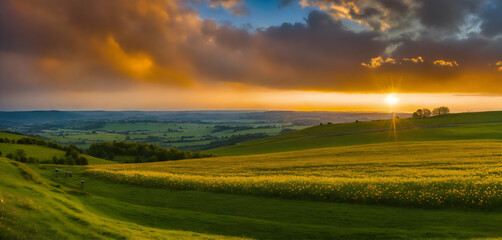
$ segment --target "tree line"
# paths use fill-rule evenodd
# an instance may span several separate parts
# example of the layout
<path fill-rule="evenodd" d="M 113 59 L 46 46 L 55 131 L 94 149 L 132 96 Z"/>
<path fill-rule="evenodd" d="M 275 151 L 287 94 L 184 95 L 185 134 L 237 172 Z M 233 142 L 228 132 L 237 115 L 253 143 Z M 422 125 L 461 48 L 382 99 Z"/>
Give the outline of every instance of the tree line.
<path fill-rule="evenodd" d="M 52 142 L 44 140 L 44 139 L 32 137 L 24 137 L 17 140 L 13 139 L 4 138 L 0 138 L 0 143 L 8 143 L 19 144 L 34 145 L 45 146 L 51 148 L 66 151 L 65 147 L 57 143 Z M 83 151 L 79 150 L 77 151 L 81 152 Z"/>
<path fill-rule="evenodd" d="M 104 158 L 109 160 L 113 160 L 118 156 L 130 156 L 134 157 L 134 161 L 127 161 L 136 163 L 147 162 L 167 161 L 176 160 L 198 158 L 213 157 L 214 155 L 210 154 L 206 154 L 198 152 L 184 151 L 175 148 L 167 149 L 155 145 L 144 143 L 140 143 L 117 141 L 112 142 L 98 143 L 92 143 L 88 150 L 88 154 L 95 157 Z"/>
<path fill-rule="evenodd" d="M 444 106 L 436 108 L 434 108 L 432 112 L 428 109 L 426 108 L 422 109 L 418 109 L 412 114 L 412 118 L 424 118 L 432 116 L 430 115 L 436 116 L 448 114 L 450 113 L 450 109 L 448 107 Z"/>
<path fill-rule="evenodd" d="M 55 156 L 50 160 L 40 160 L 34 157 L 28 157 L 25 152 L 25 151 L 21 149 L 17 149 L 15 152 L 7 154 L 6 157 L 13 160 L 25 163 L 35 163 L 52 164 L 75 165 L 88 165 L 88 161 L 85 157 L 80 155 L 75 146 L 71 145 L 66 148 L 65 157 L 61 157 L 59 158 Z M 2 154 L 0 151 L 0 157 Z"/>
<path fill-rule="evenodd" d="M 55 164 L 78 165 L 88 165 L 88 161 L 85 157 L 80 155 L 84 152 L 73 145 L 63 146 L 57 143 L 51 142 L 40 138 L 32 137 L 23 137 L 18 140 L 6 138 L 0 138 L 0 143 L 24 144 L 25 145 L 36 145 L 43 146 L 63 151 L 65 151 L 65 157 L 61 157 L 59 158 L 55 156 L 50 160 L 40 160 L 34 157 L 28 157 L 24 151 L 25 150 L 19 149 L 12 153 L 7 154 L 6 157 L 13 160 L 25 163 L 36 163 Z"/>

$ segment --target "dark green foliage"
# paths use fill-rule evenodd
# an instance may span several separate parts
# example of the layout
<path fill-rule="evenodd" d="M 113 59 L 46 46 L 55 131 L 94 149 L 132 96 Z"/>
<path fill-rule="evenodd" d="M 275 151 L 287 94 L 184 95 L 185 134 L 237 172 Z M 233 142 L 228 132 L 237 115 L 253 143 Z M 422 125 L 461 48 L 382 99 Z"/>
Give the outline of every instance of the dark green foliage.
<path fill-rule="evenodd" d="M 92 123 L 88 123 L 79 128 L 79 129 L 84 130 L 90 130 L 97 129 L 101 128 L 105 126 L 105 122 L 90 122 Z"/>
<path fill-rule="evenodd" d="M 0 156 L 2 156 L 2 152 L 0 150 Z"/>
<path fill-rule="evenodd" d="M 38 159 L 37 159 L 33 157 L 28 157 L 27 162 L 28 163 L 38 163 L 39 162 Z"/>
<path fill-rule="evenodd" d="M 15 141 L 17 140 L 10 140 L 6 138 L 2 140 L 3 139 L 0 139 L 0 143 L 2 142 L 11 143 L 22 144 L 31 145 L 35 145 L 46 146 L 50 148 L 61 150 L 65 150 L 65 147 L 64 147 L 57 143 L 51 142 L 49 142 L 43 139 L 34 137 L 24 137 Z"/>
<path fill-rule="evenodd" d="M 64 162 L 66 162 L 64 158 L 58 158 L 54 156 L 52 160 L 52 163 L 55 164 L 60 164 L 62 165 L 66 163 Z"/>
<path fill-rule="evenodd" d="M 58 158 L 55 156 L 50 160 L 40 161 L 36 158 L 32 157 L 27 157 L 25 152 L 20 149 L 13 153 L 8 154 L 6 157 L 20 162 L 29 163 L 44 163 L 76 165 L 88 165 L 88 161 L 83 157 L 79 155 L 83 152 L 73 145 L 69 145 L 64 147 L 57 143 L 52 142 L 36 137 L 23 137 L 16 140 L 13 139 L 11 140 L 7 138 L 0 138 L 0 143 L 24 144 L 25 145 L 36 145 L 43 146 L 59 150 L 66 151 L 65 158 Z"/>
<path fill-rule="evenodd" d="M 241 142 L 243 142 L 255 139 L 264 138 L 269 136 L 263 133 L 257 133 L 255 134 L 250 134 L 231 136 L 230 138 L 222 140 L 216 141 L 214 141 L 208 144 L 202 146 L 199 148 L 205 150 L 224 146 L 231 146 Z M 286 130 L 285 128 L 283 131 Z"/>
<path fill-rule="evenodd" d="M 432 115 L 436 116 L 450 113 L 450 109 L 448 107 L 442 106 L 443 107 L 434 108 L 432 112 L 428 109 L 427 108 L 421 109 L 419 109 L 412 114 L 412 118 L 424 118 L 429 117 Z"/>
<path fill-rule="evenodd" d="M 88 161 L 87 158 L 86 158 L 82 156 L 81 156 L 76 159 L 75 160 L 75 164 L 78 165 L 88 165 Z"/>
<path fill-rule="evenodd" d="M 297 131 L 295 129 L 287 128 L 283 128 L 285 129 L 281 130 L 280 134 L 289 133 L 290 132 Z"/>
<path fill-rule="evenodd" d="M 447 107 L 443 106 L 441 107 L 435 108 L 432 113 L 432 114 L 436 116 L 441 115 L 448 114 L 450 113 L 450 109 Z"/>
<path fill-rule="evenodd" d="M 6 155 L 6 157 L 12 160 L 13 160 L 25 163 L 37 163 L 39 162 L 38 159 L 37 159 L 33 157 L 27 157 L 25 152 L 21 149 L 17 149 L 14 153 L 10 153 Z"/>
<path fill-rule="evenodd" d="M 75 165 L 75 161 L 73 157 L 71 156 L 67 156 L 65 160 L 65 165 Z"/>
<path fill-rule="evenodd" d="M 227 126 L 223 125 L 221 126 L 215 126 L 215 129 L 211 132 L 213 133 L 220 132 L 224 131 L 231 130 L 234 132 L 245 130 L 252 129 L 254 128 L 250 126 Z"/>
<path fill-rule="evenodd" d="M 69 165 L 88 165 L 87 159 L 86 158 L 79 155 L 81 152 L 81 150 L 80 150 L 73 145 L 67 145 L 69 146 L 65 147 L 66 151 L 66 155 L 65 153 L 66 158 L 64 160 L 64 164 Z M 58 160 L 58 163 L 62 161 Z"/>
<path fill-rule="evenodd" d="M 11 143 L 11 140 L 7 138 L 0 138 L 0 143 Z"/>
<path fill-rule="evenodd" d="M 134 162 L 148 162 L 167 161 L 185 159 L 211 157 L 214 155 L 208 154 L 204 154 L 199 152 L 183 151 L 175 148 L 167 149 L 150 144 L 142 143 L 133 143 L 118 141 L 113 142 L 103 143 L 93 143 L 88 150 L 88 154 L 92 156 L 113 160 L 117 156 L 130 156 L 134 157 Z"/>
<path fill-rule="evenodd" d="M 412 118 L 423 118 L 430 117 L 431 115 L 431 111 L 429 109 L 425 108 L 423 109 L 419 109 L 412 114 Z"/>

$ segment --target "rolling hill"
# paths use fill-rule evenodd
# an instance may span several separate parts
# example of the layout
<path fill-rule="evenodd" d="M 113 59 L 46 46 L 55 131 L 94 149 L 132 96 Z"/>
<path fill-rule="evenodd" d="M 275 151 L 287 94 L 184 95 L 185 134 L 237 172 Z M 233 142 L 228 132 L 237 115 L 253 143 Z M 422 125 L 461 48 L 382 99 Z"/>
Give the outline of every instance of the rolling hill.
<path fill-rule="evenodd" d="M 26 154 L 27 157 L 33 157 L 39 160 L 44 161 L 49 161 L 54 157 L 61 158 L 65 156 L 65 151 L 48 147 L 48 146 L 34 145 L 11 143 L 7 143 L 3 142 L 5 143 L 0 143 L 0 150 L 3 156 L 5 156 L 10 153 L 14 153 L 18 150 L 23 150 Z M 108 164 L 115 163 L 117 162 L 110 161 L 95 157 L 84 154 L 82 154 L 88 161 L 90 165 L 99 164 Z M 10 133 L 4 132 L 0 132 L 0 138 L 12 140 L 18 140 L 22 138 L 26 138 L 26 136 Z"/>
<path fill-rule="evenodd" d="M 346 146 L 397 141 L 430 141 L 453 140 L 484 139 L 502 139 L 502 111 L 497 112 L 483 112 L 451 114 L 419 119 L 396 119 L 395 123 L 391 120 L 383 120 L 336 124 L 327 124 L 313 127 L 272 137 L 245 142 L 234 145 L 208 150 L 207 152 L 220 156 L 239 155 L 280 152 L 339 146 Z"/>
<path fill-rule="evenodd" d="M 54 175 L 53 166 L 30 165 L 16 162 L 0 157 L 0 239 L 83 239 L 283 239 L 380 239 L 445 238 L 449 239 L 494 238 L 501 237 L 500 224 L 500 213 L 485 211 L 462 211 L 451 209 L 437 210 L 369 205 L 333 203 L 322 201 L 291 200 L 287 199 L 194 191 L 183 191 L 116 183 L 83 173 L 87 167 L 69 166 L 58 166 L 75 174 L 73 178 Z M 85 180 L 85 187 L 80 191 L 80 180 Z M 149 164 L 127 164 L 126 166 L 138 165 L 147 167 Z M 181 160 L 179 164 L 189 160 Z"/>
<path fill-rule="evenodd" d="M 89 166 L 26 164 L 0 157 L 0 239 L 63 239 L 67 238 L 104 239 L 355 239 L 501 239 L 502 181 L 501 177 L 502 161 L 502 112 L 485 112 L 448 115 L 425 119 L 400 119 L 397 124 L 397 132 L 390 131 L 391 121 L 376 121 L 318 126 L 269 138 L 213 150 L 228 155 L 243 155 L 161 162 L 130 164 L 104 164 L 110 161 L 98 159 Z M 0 149 L 4 154 L 21 147 L 26 153 L 40 158 L 65 152 L 42 146 L 2 143 Z M 74 172 L 72 178 L 53 173 L 55 166 L 61 170 Z M 14 138 L 20 136 L 0 132 L 0 137 Z"/>

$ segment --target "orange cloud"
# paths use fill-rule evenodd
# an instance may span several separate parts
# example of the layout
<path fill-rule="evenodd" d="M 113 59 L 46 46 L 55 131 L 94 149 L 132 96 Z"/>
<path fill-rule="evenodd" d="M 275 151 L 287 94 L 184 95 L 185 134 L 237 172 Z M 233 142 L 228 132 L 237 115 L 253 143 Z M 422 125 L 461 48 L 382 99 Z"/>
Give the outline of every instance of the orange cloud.
<path fill-rule="evenodd" d="M 403 58 L 403 61 L 410 61 L 414 63 L 418 63 L 418 62 L 422 63 L 424 62 L 423 58 L 419 56 L 420 57 L 414 58 Z"/>
<path fill-rule="evenodd" d="M 103 57 L 111 63 L 117 71 L 127 76 L 138 80 L 156 82 L 169 82 L 173 84 L 185 86 L 191 85 L 193 83 L 189 75 L 185 72 L 179 71 L 173 68 L 166 68 L 158 65 L 148 53 L 137 51 L 139 52 L 126 52 L 117 42 L 114 37 L 109 36 L 104 44 L 102 44 L 102 51 Z"/>
<path fill-rule="evenodd" d="M 26 95 L 28 91 L 58 91 L 70 89 L 77 91 L 90 90 L 108 92 L 145 85 L 164 85 L 169 88 L 204 84 L 209 88 L 219 83 L 232 83 L 278 89 L 371 93 L 384 91 L 381 86 L 393 81 L 399 82 L 399 92 L 477 92 L 502 93 L 499 72 L 493 70 L 494 59 L 501 57 L 500 45 L 486 39 L 472 41 L 448 39 L 444 40 L 409 39 L 398 45 L 386 39 L 382 31 L 352 31 L 326 12 L 312 11 L 302 23 L 285 23 L 281 25 L 252 31 L 227 26 L 210 19 L 201 19 L 195 10 L 186 5 L 187 1 L 165 0 L 115 0 L 99 1 L 86 5 L 85 1 L 47 0 L 25 0 L 21 1 L 0 1 L 0 21 L 13 24 L 0 24 L 1 47 L 0 58 L 0 95 L 15 90 L 21 95 Z M 462 67 L 436 67 L 431 59 L 453 59 L 462 63 Z M 369 18 L 373 18 L 370 11 L 354 5 L 353 16 L 366 14 Z M 386 51 L 390 44 L 396 46 L 390 58 Z M 18 62 L 12 61 L 13 55 L 23 59 Z M 224 2 L 206 0 L 215 4 Z M 238 5 L 225 3 L 227 7 Z M 82 5 L 89 7 L 82 11 Z"/>
<path fill-rule="evenodd" d="M 402 58 L 401 61 L 399 61 L 393 58 L 387 58 L 384 60 L 381 56 L 374 58 L 371 59 L 370 63 L 361 63 L 361 65 L 372 69 L 377 68 L 381 66 L 385 63 L 392 64 L 400 64 L 403 62 L 423 63 L 424 61 L 422 57 L 412 58 Z"/>
<path fill-rule="evenodd" d="M 434 60 L 434 65 L 437 65 L 451 67 L 457 67 L 460 65 L 455 61 L 450 61 L 440 60 L 436 60 L 435 62 Z"/>
<path fill-rule="evenodd" d="M 498 61 L 496 64 L 496 66 L 500 66 L 498 68 L 498 71 L 502 71 L 502 61 Z"/>
<path fill-rule="evenodd" d="M 382 57 L 378 56 L 380 57 L 372 58 L 370 62 L 371 63 L 361 63 L 361 65 L 370 68 L 377 68 L 381 66 L 384 63 L 396 64 L 396 60 L 392 58 L 386 58 L 385 61 Z"/>

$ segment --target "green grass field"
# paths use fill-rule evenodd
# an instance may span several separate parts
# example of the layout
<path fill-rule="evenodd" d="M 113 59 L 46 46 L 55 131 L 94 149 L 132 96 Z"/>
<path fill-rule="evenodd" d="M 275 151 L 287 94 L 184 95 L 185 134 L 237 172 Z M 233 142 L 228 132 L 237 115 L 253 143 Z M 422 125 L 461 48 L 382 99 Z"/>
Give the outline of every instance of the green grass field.
<path fill-rule="evenodd" d="M 185 149 L 192 148 L 207 144 L 217 139 L 222 140 L 235 135 L 256 134 L 260 133 L 269 136 L 277 135 L 285 128 L 296 130 L 306 128 L 303 126 L 294 126 L 291 124 L 271 122 L 269 123 L 260 123 L 250 120 L 236 120 L 232 122 L 222 122 L 214 121 L 206 123 L 180 123 L 158 122 L 114 122 L 106 123 L 101 127 L 89 130 L 76 129 L 73 125 L 63 126 L 59 128 L 39 129 L 33 130 L 22 128 L 16 130 L 34 135 L 40 136 L 51 141 L 54 141 L 64 145 L 71 144 L 83 149 L 87 149 L 91 144 L 97 142 L 120 141 L 146 142 L 164 147 L 173 147 Z M 217 126 L 240 127 L 248 127 L 252 129 L 233 129 L 213 132 Z M 214 138 L 208 140 L 204 138 L 211 135 Z"/>
<path fill-rule="evenodd" d="M 499 122 L 500 112 L 450 115 L 427 119 L 403 119 L 398 122 L 398 132 L 388 131 L 389 120 L 318 126 L 299 131 L 213 150 L 227 156 L 211 158 L 136 164 L 110 164 L 105 160 L 89 160 L 93 164 L 104 164 L 86 166 L 23 164 L 0 157 L 0 239 L 221 239 L 225 238 L 254 239 L 502 239 L 502 128 Z M 0 149 L 5 154 L 21 147 L 30 156 L 46 157 L 63 152 L 38 146 L 2 143 Z M 55 167 L 73 172 L 73 178 L 54 173 Z M 86 181 L 81 192 L 80 180 Z"/>
<path fill-rule="evenodd" d="M 191 239 L 195 238 L 208 239 L 218 239 L 223 237 L 179 230 L 171 230 L 145 226 L 130 220 L 118 217 L 110 217 L 105 213 L 95 210 L 91 205 L 87 203 L 86 199 L 92 199 L 96 205 L 105 199 L 62 186 L 39 175 L 24 164 L 16 162 L 0 157 L 0 239 L 126 239 L 130 238 L 155 239 Z M 108 199 L 107 204 L 113 205 L 118 203 Z M 129 207 L 123 206 L 124 210 Z"/>
<path fill-rule="evenodd" d="M 500 212 L 453 210 L 434 210 L 332 203 L 247 196 L 190 191 L 176 191 L 112 183 L 79 174 L 86 167 L 68 167 L 64 169 L 74 171 L 74 179 L 54 175 L 52 167 L 20 164 L 0 157 L 0 238 L 5 239 L 19 238 L 26 239 L 216 239 L 224 238 L 287 239 L 416 239 L 447 238 L 451 239 L 492 238 L 500 238 L 502 233 L 499 227 L 502 220 Z M 79 192 L 80 178 L 85 180 L 84 192 Z"/>
<path fill-rule="evenodd" d="M 6 132 L 1 132 L 0 130 L 0 138 L 7 138 L 11 140 L 14 139 L 12 140 L 17 140 L 21 138 L 25 137 L 25 136 L 17 134 L 8 133 Z"/>
<path fill-rule="evenodd" d="M 264 153 L 282 152 L 318 148 L 342 146 L 400 141 L 431 141 L 454 140 L 481 139 L 502 139 L 502 112 L 482 112 L 480 113 L 472 113 L 452 114 L 422 119 L 398 119 L 395 124 L 397 129 L 393 130 L 392 120 L 384 120 L 354 123 L 334 124 L 311 127 L 301 130 L 276 136 L 240 143 L 233 146 L 229 146 L 208 150 L 207 152 L 220 156 L 237 155 L 244 155 Z M 455 124 L 467 124 L 465 125 L 453 125 Z M 426 129 L 419 126 L 427 126 Z"/>
<path fill-rule="evenodd" d="M 4 156 L 10 153 L 14 153 L 16 150 L 20 149 L 25 152 L 27 157 L 34 157 L 41 161 L 50 160 L 54 157 L 61 158 L 65 156 L 65 152 L 57 149 L 49 148 L 44 146 L 32 145 L 19 144 L 5 143 L 0 143 L 0 150 Z M 102 159 L 87 155 L 83 154 L 84 157 L 88 159 L 89 164 L 93 165 L 98 164 L 111 164 L 115 162 Z"/>
<path fill-rule="evenodd" d="M 267 196 L 296 199 L 322 200 L 323 201 L 437 208 L 477 208 L 502 209 L 502 141 L 448 141 L 444 142 L 410 142 L 316 149 L 292 152 L 242 156 L 140 164 L 118 165 L 103 165 L 90 167 L 86 174 L 110 181 L 133 184 L 148 187 L 156 187 L 180 190 L 193 190 Z"/>

